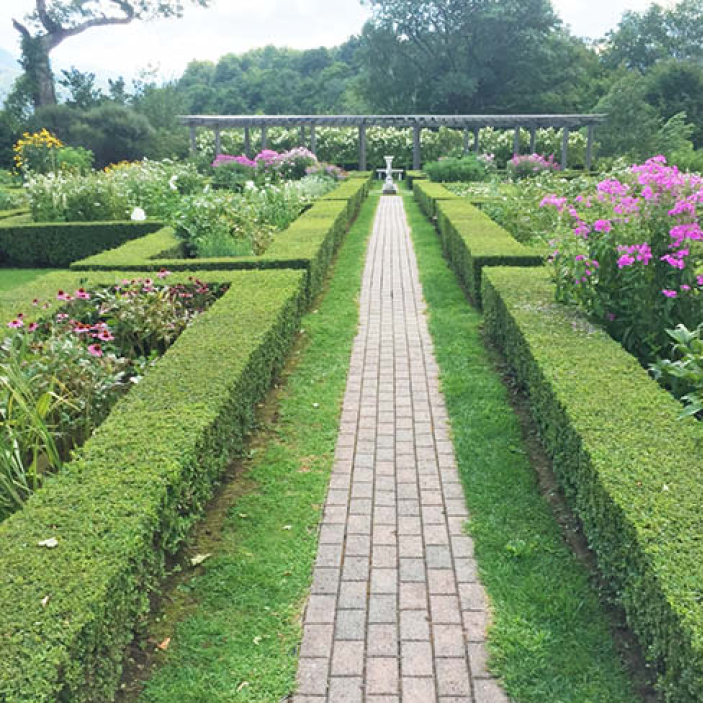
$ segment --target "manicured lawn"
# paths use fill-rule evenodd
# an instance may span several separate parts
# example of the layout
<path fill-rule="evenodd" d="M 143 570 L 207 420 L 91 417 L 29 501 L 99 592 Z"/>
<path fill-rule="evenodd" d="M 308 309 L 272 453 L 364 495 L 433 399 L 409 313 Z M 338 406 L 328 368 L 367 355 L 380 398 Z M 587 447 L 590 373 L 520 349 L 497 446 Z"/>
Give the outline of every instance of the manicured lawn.
<path fill-rule="evenodd" d="M 606 615 L 588 573 L 566 544 L 551 509 L 542 495 L 522 437 L 520 426 L 481 334 L 482 316 L 469 304 L 443 258 L 437 233 L 409 196 L 405 200 L 419 264 L 420 276 L 429 309 L 429 322 L 441 371 L 442 384 L 454 433 L 455 448 L 471 517 L 469 530 L 473 537 L 481 576 L 494 608 L 494 622 L 490 636 L 491 669 L 502 678 L 507 690 L 517 703 L 635 703 L 639 698 L 617 652 Z"/>
<path fill-rule="evenodd" d="M 357 299 L 367 238 L 378 198 L 369 198 L 341 249 L 329 289 L 319 305 L 304 318 L 302 340 L 279 393 L 268 404 L 264 425 L 253 439 L 249 460 L 224 493 L 188 554 L 213 554 L 169 596 L 162 618 L 152 627 L 149 651 L 154 652 L 154 643 L 172 638 L 156 669 L 138 699 L 139 703 L 230 703 L 237 701 L 276 703 L 288 696 L 294 685 L 302 610 L 310 585 L 317 544 L 317 528 L 330 474 L 352 342 L 358 321 Z M 133 693 L 120 700 L 138 700 Z"/>
<path fill-rule="evenodd" d="M 53 269 L 10 269 L 0 268 L 0 292 L 8 290 L 33 280 L 47 273 L 53 271 Z"/>

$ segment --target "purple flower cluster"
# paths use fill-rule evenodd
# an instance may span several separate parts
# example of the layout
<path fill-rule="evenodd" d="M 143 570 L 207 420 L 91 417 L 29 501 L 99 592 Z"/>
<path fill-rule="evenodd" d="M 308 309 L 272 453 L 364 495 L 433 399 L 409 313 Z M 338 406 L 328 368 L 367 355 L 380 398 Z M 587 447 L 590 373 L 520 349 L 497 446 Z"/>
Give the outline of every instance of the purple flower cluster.
<path fill-rule="evenodd" d="M 508 172 L 515 177 L 521 177 L 535 175 L 544 172 L 555 172 L 560 170 L 560 166 L 556 162 L 553 155 L 546 157 L 535 153 L 530 155 L 515 155 L 508 161 L 507 166 Z"/>

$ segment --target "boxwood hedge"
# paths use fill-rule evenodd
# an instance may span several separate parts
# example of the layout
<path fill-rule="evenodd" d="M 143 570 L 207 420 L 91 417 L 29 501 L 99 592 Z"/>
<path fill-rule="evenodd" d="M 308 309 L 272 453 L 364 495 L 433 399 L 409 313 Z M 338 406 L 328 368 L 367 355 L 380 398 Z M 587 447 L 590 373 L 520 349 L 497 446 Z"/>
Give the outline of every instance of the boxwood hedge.
<path fill-rule="evenodd" d="M 703 444 L 703 424 L 693 419 L 678 420 L 682 408 L 621 346 L 574 311 L 554 303 L 553 288 L 544 269 L 491 268 L 484 271 L 483 294 L 486 332 L 502 351 L 529 396 L 532 410 L 559 480 L 583 524 L 585 534 L 597 556 L 600 569 L 617 594 L 627 614 L 628 620 L 659 672 L 661 686 L 669 702 L 692 703 L 703 701 L 703 484 L 700 473 Z"/>
<path fill-rule="evenodd" d="M 530 249 L 513 238 L 510 234 L 468 201 L 463 199 L 441 200 L 436 202 L 437 223 L 444 251 L 451 265 L 473 302 L 479 307 L 481 306 L 481 273 L 484 267 L 505 265 L 514 266 L 541 266 L 543 262 L 543 253 L 539 250 Z"/>
<path fill-rule="evenodd" d="M 408 170 L 405 175 L 408 186 L 412 189 L 413 185 L 416 180 L 428 180 L 427 175 L 423 171 L 413 170 Z"/>
<path fill-rule="evenodd" d="M 0 525 L 0 699 L 4 703 L 102 703 L 111 700 L 119 681 L 124 652 L 164 573 L 165 556 L 176 551 L 202 510 L 216 480 L 231 458 L 243 449 L 245 435 L 253 420 L 255 403 L 263 397 L 290 348 L 301 318 L 303 271 L 197 272 L 201 279 L 231 283 L 231 289 L 188 329 L 148 374 L 115 408 L 65 470 L 34 495 L 23 509 Z M 104 272 L 86 277 L 79 274 L 51 274 L 40 281 L 44 289 L 114 282 L 129 274 Z M 15 291 L 13 301 L 39 293 L 27 286 L 24 293 Z M 50 537 L 58 541 L 53 550 L 39 545 Z"/>
<path fill-rule="evenodd" d="M 460 200 L 460 197 L 450 191 L 441 184 L 437 183 L 433 183 L 428 180 L 422 179 L 413 179 L 412 186 L 414 196 L 425 215 L 432 219 L 436 216 L 436 206 L 438 201 L 449 200 Z"/>
<path fill-rule="evenodd" d="M 75 223 L 19 223 L 12 219 L 0 222 L 0 265 L 19 267 L 66 267 L 83 257 L 116 247 L 128 241 L 142 237 L 163 227 L 163 223 L 155 222 L 97 222 Z"/>
<path fill-rule="evenodd" d="M 345 182 L 334 193 L 345 187 L 339 199 L 328 198 L 319 200 L 284 231 L 276 235 L 268 250 L 261 256 L 192 259 L 178 258 L 180 249 L 179 243 L 171 228 L 165 228 L 155 233 L 112 250 L 78 261 L 71 265 L 72 270 L 81 271 L 119 269 L 131 271 L 159 270 L 165 268 L 173 271 L 194 268 L 201 270 L 261 269 L 295 268 L 307 270 L 307 296 L 310 301 L 319 291 L 333 256 L 368 191 L 368 179 L 359 178 Z"/>

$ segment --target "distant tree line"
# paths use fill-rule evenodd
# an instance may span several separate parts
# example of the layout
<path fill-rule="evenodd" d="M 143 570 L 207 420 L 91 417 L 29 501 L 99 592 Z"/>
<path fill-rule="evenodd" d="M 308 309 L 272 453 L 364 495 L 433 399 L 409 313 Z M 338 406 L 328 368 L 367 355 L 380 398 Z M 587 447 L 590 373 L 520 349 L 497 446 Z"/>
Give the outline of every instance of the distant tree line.
<path fill-rule="evenodd" d="M 65 141 L 93 149 L 101 162 L 118 158 L 182 156 L 188 152 L 187 136 L 175 121 L 178 114 L 272 114 L 393 113 L 480 114 L 605 111 L 611 115 L 608 125 L 598 131 L 602 155 L 648 156 L 652 151 L 703 147 L 703 0 L 683 0 L 671 8 L 655 4 L 642 12 L 625 12 L 618 26 L 595 44 L 573 35 L 562 23 L 549 0 L 367 0 L 373 14 L 360 33 L 337 47 L 301 51 L 270 46 L 238 54 L 226 54 L 218 62 L 192 61 L 179 79 L 161 84 L 147 76 L 129 86 L 122 80 L 110 81 L 107 89 L 98 87 L 96 76 L 73 69 L 49 77 L 61 100 L 39 99 L 31 67 L 32 42 L 25 47 L 25 74 L 17 81 L 0 114 L 0 144 L 10 144 L 18 131 L 47 126 Z M 84 4 L 75 0 L 54 0 L 52 16 L 69 27 L 70 16 L 58 13 L 59 6 L 74 7 Z M 28 37 L 36 39 L 50 32 L 35 12 Z M 143 0 L 133 5 L 145 16 L 151 3 Z M 183 5 L 175 2 L 158 4 L 173 13 Z M 7 166 L 10 151 L 0 151 L 0 161 Z M 47 51 L 41 64 L 50 71 Z"/>

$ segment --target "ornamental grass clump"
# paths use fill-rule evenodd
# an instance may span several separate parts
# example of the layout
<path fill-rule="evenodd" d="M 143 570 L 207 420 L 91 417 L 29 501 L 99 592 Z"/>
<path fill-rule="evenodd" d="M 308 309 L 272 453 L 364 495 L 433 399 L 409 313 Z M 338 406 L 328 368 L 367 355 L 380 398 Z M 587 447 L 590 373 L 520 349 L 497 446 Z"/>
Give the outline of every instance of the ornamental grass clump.
<path fill-rule="evenodd" d="M 56 297 L 63 304 L 57 313 L 47 315 L 48 304 L 34 301 L 36 315 L 20 313 L 8 323 L 9 330 L 0 346 L 0 520 L 21 508 L 27 498 L 43 484 L 47 476 L 58 471 L 106 417 L 114 404 L 174 342 L 186 326 L 226 291 L 226 287 L 193 280 L 186 284 L 165 285 L 150 279 L 123 280 L 115 286 L 88 291 L 82 288 L 72 292 L 58 291 Z M 169 272 L 161 271 L 156 278 L 164 279 Z"/>
<path fill-rule="evenodd" d="M 667 164 L 664 156 L 659 156 L 600 181 L 593 192 L 569 198 L 552 193 L 542 198 L 541 207 L 554 209 L 559 215 L 558 233 L 552 241 L 554 249 L 551 259 L 558 301 L 580 305 L 607 328 L 609 332 L 644 363 L 652 362 L 669 344 L 668 330 L 682 324 L 689 328 L 696 327 L 703 318 L 703 277 L 697 274 L 703 258 L 703 232 L 701 228 L 699 209 L 703 199 L 703 177 L 693 174 L 685 174 Z"/>

